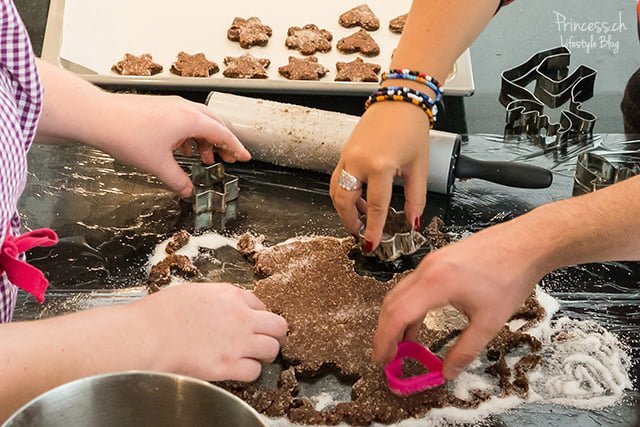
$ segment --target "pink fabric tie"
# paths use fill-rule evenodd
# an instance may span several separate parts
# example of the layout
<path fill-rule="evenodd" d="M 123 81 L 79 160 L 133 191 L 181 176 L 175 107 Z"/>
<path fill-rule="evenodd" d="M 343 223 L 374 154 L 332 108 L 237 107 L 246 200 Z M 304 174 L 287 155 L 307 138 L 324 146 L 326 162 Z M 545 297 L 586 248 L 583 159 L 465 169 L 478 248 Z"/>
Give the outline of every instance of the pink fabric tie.
<path fill-rule="evenodd" d="M 58 243 L 58 236 L 52 229 L 44 228 L 25 233 L 17 238 L 8 233 L 0 250 L 0 274 L 4 272 L 11 283 L 34 296 L 39 304 L 44 303 L 44 295 L 48 285 L 48 281 L 40 270 L 17 258 L 19 254 L 23 253 L 35 247 L 49 247 Z"/>

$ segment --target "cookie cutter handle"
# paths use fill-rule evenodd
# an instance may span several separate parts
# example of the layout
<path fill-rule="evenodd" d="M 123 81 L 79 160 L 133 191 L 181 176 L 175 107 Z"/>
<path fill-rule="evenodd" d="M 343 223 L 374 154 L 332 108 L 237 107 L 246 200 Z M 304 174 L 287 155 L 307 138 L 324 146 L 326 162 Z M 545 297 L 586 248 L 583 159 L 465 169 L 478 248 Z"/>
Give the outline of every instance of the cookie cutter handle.
<path fill-rule="evenodd" d="M 425 347 L 417 343 L 407 341 L 405 342 L 399 342 L 396 357 L 385 366 L 385 373 L 389 389 L 395 394 L 406 396 L 443 385 L 445 381 L 442 371 L 443 364 L 440 358 L 435 355 Z M 411 377 L 403 378 L 403 360 L 412 359 L 417 361 L 425 367 L 429 372 L 424 374 Z"/>
<path fill-rule="evenodd" d="M 462 155 L 460 155 L 456 165 L 455 176 L 459 178 L 478 178 L 499 184 L 511 187 L 535 189 L 547 188 L 552 184 L 553 178 L 552 172 L 548 169 L 537 166 L 527 164 L 503 161 L 486 161 L 478 160 Z"/>

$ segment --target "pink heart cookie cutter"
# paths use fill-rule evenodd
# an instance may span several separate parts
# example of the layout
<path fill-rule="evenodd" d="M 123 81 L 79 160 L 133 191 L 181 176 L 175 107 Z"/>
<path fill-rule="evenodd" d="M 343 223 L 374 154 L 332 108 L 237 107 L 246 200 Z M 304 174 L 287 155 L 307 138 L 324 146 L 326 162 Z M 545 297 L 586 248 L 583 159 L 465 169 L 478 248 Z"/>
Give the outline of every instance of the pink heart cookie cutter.
<path fill-rule="evenodd" d="M 417 343 L 408 341 L 406 342 L 399 342 L 396 357 L 385 366 L 385 373 L 389 389 L 395 394 L 401 395 L 405 396 L 418 393 L 442 385 L 445 381 L 442 371 L 443 363 L 441 359 L 435 355 L 425 347 Z M 429 372 L 424 374 L 405 378 L 403 374 L 403 360 L 412 359 L 417 361 L 425 367 Z"/>

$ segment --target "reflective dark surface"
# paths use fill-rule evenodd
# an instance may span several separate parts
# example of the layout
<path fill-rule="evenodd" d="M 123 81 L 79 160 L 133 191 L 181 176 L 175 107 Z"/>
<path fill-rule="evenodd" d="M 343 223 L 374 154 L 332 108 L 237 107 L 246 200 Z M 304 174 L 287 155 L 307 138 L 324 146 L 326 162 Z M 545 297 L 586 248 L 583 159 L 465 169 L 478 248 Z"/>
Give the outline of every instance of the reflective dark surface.
<path fill-rule="evenodd" d="M 127 302 L 142 295 L 138 286 L 145 278 L 144 266 L 155 245 L 178 229 L 194 227 L 191 210 L 152 178 L 115 162 L 99 152 L 78 145 L 34 147 L 30 155 L 30 176 L 20 207 L 26 228 L 52 227 L 60 234 L 61 243 L 55 248 L 33 251 L 31 261 L 45 271 L 52 282 L 47 301 L 42 307 L 21 295 L 16 315 L 19 320 L 60 314 L 98 305 Z M 423 224 L 436 214 L 442 216 L 451 232 L 473 231 L 527 212 L 538 205 L 571 196 L 576 155 L 584 150 L 596 148 L 614 159 L 634 145 L 619 135 L 597 136 L 593 142 L 547 153 L 525 141 L 505 142 L 498 136 L 472 136 L 462 149 L 464 153 L 478 158 L 525 161 L 553 169 L 555 178 L 551 189 L 533 191 L 508 188 L 475 180 L 458 182 L 452 198 L 430 194 Z M 282 169 L 267 165 L 249 164 L 228 167 L 228 171 L 242 177 L 237 219 L 227 223 L 224 234 L 235 235 L 249 230 L 267 236 L 267 243 L 274 243 L 294 236 L 314 234 L 345 236 L 328 196 L 328 177 L 303 171 Z M 548 275 L 542 285 L 562 302 L 561 314 L 580 319 L 595 319 L 622 338 L 637 359 L 640 346 L 640 269 L 637 263 L 609 263 L 567 268 Z M 556 407 L 527 405 L 487 421 L 490 425 L 610 425 L 633 426 L 640 420 L 638 394 L 631 390 L 622 405 L 597 413 Z M 249 265 L 231 248 L 214 251 L 216 262 L 202 266 L 207 275 L 199 280 L 226 280 L 246 283 L 251 280 Z M 368 273 L 389 274 L 391 269 L 360 262 L 359 267 Z M 422 252 L 398 265 L 398 269 L 410 268 L 423 256 Z M 401 189 L 394 194 L 394 206 L 402 208 Z M 638 390 L 638 366 L 633 366 L 632 371 L 634 387 Z M 625 154 L 624 161 L 636 160 L 635 155 Z"/>
<path fill-rule="evenodd" d="M 45 304 L 40 307 L 21 297 L 15 317 L 24 319 L 54 315 L 97 305 L 126 302 L 141 295 L 136 287 L 144 278 L 144 265 L 154 245 L 178 229 L 193 227 L 189 207 L 183 205 L 152 178 L 117 164 L 100 153 L 76 146 L 52 147 L 35 147 L 30 156 L 31 175 L 21 206 L 26 228 L 53 227 L 63 239 L 54 249 L 34 251 L 30 259 L 47 272 L 52 284 Z M 572 69 L 582 63 L 598 69 L 595 99 L 586 104 L 599 118 L 595 129 L 600 132 L 622 132 L 622 119 L 619 106 L 627 79 L 640 65 L 640 46 L 636 35 L 635 2 L 627 0 L 564 0 L 519 0 L 499 13 L 471 49 L 477 93 L 467 100 L 450 99 L 439 124 L 443 130 L 458 132 L 502 132 L 505 114 L 497 99 L 501 71 L 522 62 L 535 52 L 565 43 L 601 37 L 592 31 L 575 31 L 557 21 L 584 23 L 621 20 L 622 28 L 610 34 L 610 41 L 590 50 L 569 45 L 574 54 Z M 443 216 L 452 231 L 476 230 L 526 212 L 538 205 L 571 196 L 576 155 L 591 146 L 577 146 L 547 153 L 525 142 L 505 144 L 501 137 L 472 136 L 463 153 L 486 159 L 517 159 L 552 168 L 556 177 L 552 188 L 544 191 L 521 191 L 472 180 L 458 183 L 456 193 L 450 198 L 430 194 L 425 220 L 434 215 Z M 226 232 L 233 234 L 249 230 L 266 235 L 270 243 L 301 234 L 344 235 L 327 195 L 327 177 L 259 165 L 230 168 L 243 179 L 238 219 L 228 224 Z M 611 263 L 567 268 L 549 275 L 542 285 L 563 302 L 561 313 L 580 318 L 593 318 L 620 335 L 631 348 L 636 359 L 640 348 L 640 321 L 639 296 L 640 268 L 634 263 Z M 640 424 L 640 396 L 634 390 L 620 406 L 597 413 L 531 405 L 487 421 L 487 425 L 527 425 L 634 426 Z M 37 54 L 41 48 L 49 0 L 14 0 L 28 28 Z M 288 96 L 269 95 L 272 99 L 357 114 L 362 112 L 362 99 L 347 97 Z M 205 267 L 210 280 L 248 281 L 247 263 L 233 251 L 221 250 L 214 255 L 226 268 Z M 594 144 L 611 151 L 626 151 L 634 146 L 619 136 L 598 137 Z M 389 268 L 359 262 L 361 270 L 384 277 L 389 274 Z M 415 265 L 422 253 L 396 267 L 402 269 Z M 206 93 L 190 93 L 182 95 L 202 102 Z M 633 367 L 634 388 L 638 390 L 638 366 Z M 397 208 L 403 206 L 399 192 L 393 197 Z"/>

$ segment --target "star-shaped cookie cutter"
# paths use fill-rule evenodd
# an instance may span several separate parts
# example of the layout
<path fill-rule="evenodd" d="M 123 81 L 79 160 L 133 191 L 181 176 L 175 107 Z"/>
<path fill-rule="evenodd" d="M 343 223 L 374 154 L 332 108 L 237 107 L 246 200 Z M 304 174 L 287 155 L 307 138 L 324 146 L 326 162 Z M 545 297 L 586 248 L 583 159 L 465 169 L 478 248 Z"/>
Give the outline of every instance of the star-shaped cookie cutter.
<path fill-rule="evenodd" d="M 585 194 L 617 183 L 640 174 L 640 164 L 634 163 L 614 162 L 599 154 L 592 152 L 583 152 L 578 157 L 574 181 L 573 195 L 578 195 Z"/>
<path fill-rule="evenodd" d="M 216 163 L 209 165 L 202 163 L 196 158 L 178 155 L 174 155 L 180 165 L 190 177 L 194 186 L 193 195 L 188 201 L 192 203 L 192 209 L 194 213 L 194 227 L 195 231 L 213 228 L 219 230 L 224 229 L 227 222 L 237 218 L 237 200 L 239 196 L 239 177 L 227 174 L 222 163 Z"/>
<path fill-rule="evenodd" d="M 594 114 L 582 109 L 582 104 L 593 97 L 597 70 L 581 64 L 570 76 L 569 69 L 571 51 L 564 47 L 558 47 L 536 53 L 525 62 L 502 73 L 502 85 L 499 100 L 506 108 L 506 117 L 505 136 L 526 135 L 543 147 L 552 148 L 563 145 L 570 141 L 581 142 L 591 139 L 597 118 Z M 544 107 L 557 108 L 569 101 L 569 107 L 561 112 L 560 123 L 554 123 L 544 112 Z M 533 94 L 526 86 L 535 81 L 535 88 Z"/>
<path fill-rule="evenodd" d="M 194 185 L 194 212 L 196 215 L 209 212 L 220 213 L 225 213 L 228 204 L 238 198 L 239 194 L 239 178 L 225 173 L 223 163 L 215 163 L 211 165 L 207 165 L 198 161 L 191 166 L 191 179 Z"/>
<path fill-rule="evenodd" d="M 428 240 L 418 232 L 413 230 L 413 227 L 406 222 L 404 211 L 400 211 L 390 208 L 387 216 L 387 220 L 381 241 L 378 247 L 372 253 L 366 253 L 366 255 L 376 256 L 379 259 L 386 262 L 390 262 L 395 260 L 402 256 L 413 254 L 421 248 Z M 366 217 L 362 216 L 363 225 L 358 234 L 360 242 L 363 246 L 365 239 L 364 233 Z"/>

